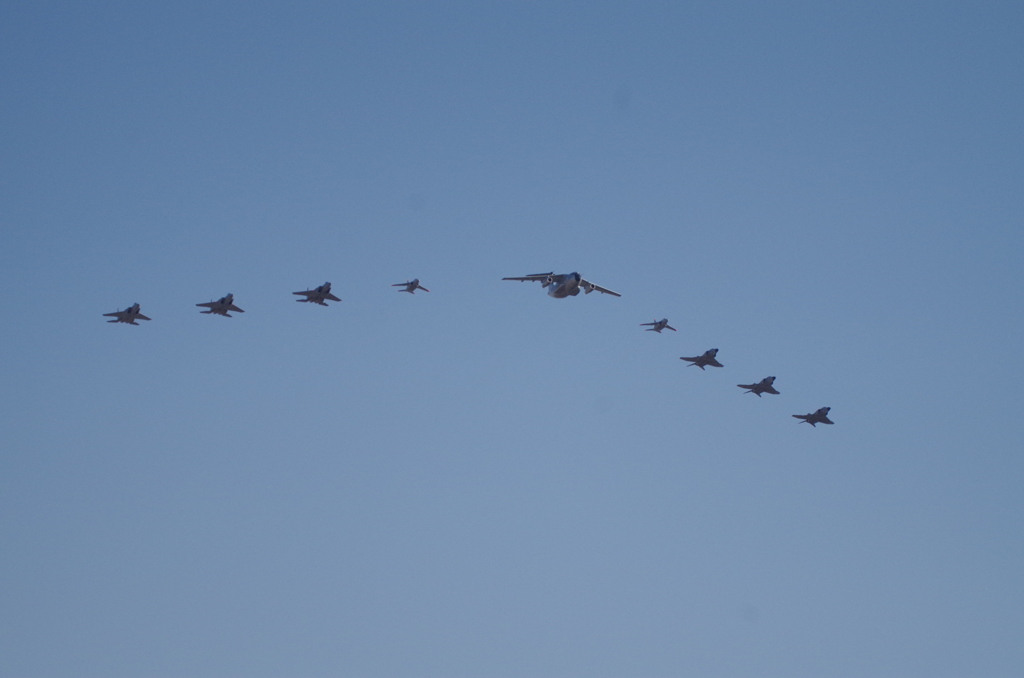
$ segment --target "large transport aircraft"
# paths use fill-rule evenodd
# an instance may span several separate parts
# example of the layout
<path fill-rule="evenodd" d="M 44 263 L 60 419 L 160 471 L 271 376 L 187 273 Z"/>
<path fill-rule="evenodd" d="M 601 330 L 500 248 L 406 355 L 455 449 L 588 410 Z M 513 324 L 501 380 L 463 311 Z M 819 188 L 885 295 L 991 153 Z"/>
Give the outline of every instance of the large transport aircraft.
<path fill-rule="evenodd" d="M 581 289 L 587 294 L 596 291 L 614 296 L 621 297 L 618 293 L 590 282 L 582 278 L 578 272 L 563 274 L 549 273 L 533 274 L 520 277 L 506 277 L 502 280 L 542 282 L 542 288 L 549 288 L 547 294 L 554 298 L 564 298 L 570 296 L 577 296 Z"/>

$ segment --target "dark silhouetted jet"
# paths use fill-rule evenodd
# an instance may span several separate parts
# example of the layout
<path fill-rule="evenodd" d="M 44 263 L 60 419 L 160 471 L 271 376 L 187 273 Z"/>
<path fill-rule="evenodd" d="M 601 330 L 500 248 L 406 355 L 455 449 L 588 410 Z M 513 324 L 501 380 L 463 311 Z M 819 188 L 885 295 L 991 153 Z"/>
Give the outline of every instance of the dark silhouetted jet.
<path fill-rule="evenodd" d="M 232 317 L 227 311 L 231 311 L 240 313 L 245 312 L 233 303 L 233 294 L 229 294 L 216 301 L 195 304 L 200 307 L 206 307 L 208 310 L 200 312 L 204 314 L 216 314 L 228 317 Z"/>
<path fill-rule="evenodd" d="M 692 364 L 687 366 L 697 366 L 702 370 L 704 370 L 705 366 L 722 367 L 724 366 L 715 359 L 718 351 L 717 347 L 712 349 L 710 349 L 700 356 L 694 357 L 680 357 L 680 359 L 691 363 Z"/>
<path fill-rule="evenodd" d="M 822 407 L 814 412 L 804 415 L 792 415 L 793 417 L 803 420 L 798 423 L 809 423 L 814 427 L 817 423 L 821 423 L 831 425 L 835 423 L 827 418 L 831 407 Z"/>
<path fill-rule="evenodd" d="M 324 284 L 311 290 L 300 292 L 293 292 L 294 295 L 303 295 L 307 298 L 295 300 L 301 302 L 315 303 L 320 305 L 327 306 L 326 300 L 336 301 L 340 302 L 342 300 L 331 293 L 331 282 L 325 282 Z"/>
<path fill-rule="evenodd" d="M 106 317 L 113 317 L 116 319 L 107 322 L 114 323 L 125 323 L 138 326 L 137 320 L 152 320 L 148 317 L 140 313 L 140 304 L 136 303 L 123 311 L 117 311 L 113 313 L 102 314 Z"/>
<path fill-rule="evenodd" d="M 402 287 L 406 287 L 398 292 L 407 292 L 413 295 L 417 289 L 421 289 L 426 292 L 430 291 L 421 285 L 419 279 L 414 279 L 405 283 L 394 284 L 391 286 Z"/>
<path fill-rule="evenodd" d="M 775 379 L 775 376 L 770 376 L 763 379 L 756 384 L 738 385 L 738 387 L 746 389 L 748 393 L 753 393 L 760 397 L 762 393 L 777 394 L 781 394 L 772 386 Z"/>
<path fill-rule="evenodd" d="M 660 320 L 656 320 L 651 323 L 642 323 L 641 326 L 648 326 L 647 331 L 652 331 L 660 333 L 664 329 L 668 329 L 676 332 L 676 329 L 668 325 L 668 318 Z"/>

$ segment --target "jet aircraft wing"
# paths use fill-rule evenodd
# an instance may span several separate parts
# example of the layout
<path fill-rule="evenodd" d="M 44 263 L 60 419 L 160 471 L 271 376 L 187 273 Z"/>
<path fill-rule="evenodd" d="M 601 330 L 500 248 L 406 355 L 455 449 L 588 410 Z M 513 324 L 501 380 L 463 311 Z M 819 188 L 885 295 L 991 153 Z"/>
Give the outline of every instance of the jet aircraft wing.
<path fill-rule="evenodd" d="M 111 323 L 123 323 L 135 325 L 139 324 L 131 317 L 130 313 L 126 311 L 102 314 L 107 317 L 113 317 L 114 320 L 107 321 Z M 150 318 L 144 318 L 141 314 L 135 317 L 138 318 L 143 318 L 148 320 Z"/>
<path fill-rule="evenodd" d="M 505 277 L 501 280 L 524 281 L 537 281 L 544 282 L 549 279 L 554 283 L 559 283 L 563 281 L 566 275 L 562 274 L 555 274 L 552 272 L 547 273 L 535 274 L 519 277 Z"/>
<path fill-rule="evenodd" d="M 592 283 L 584 279 L 580 280 L 580 286 L 588 293 L 591 291 L 598 291 L 605 294 L 609 294 L 616 297 L 621 297 L 621 294 Z"/>

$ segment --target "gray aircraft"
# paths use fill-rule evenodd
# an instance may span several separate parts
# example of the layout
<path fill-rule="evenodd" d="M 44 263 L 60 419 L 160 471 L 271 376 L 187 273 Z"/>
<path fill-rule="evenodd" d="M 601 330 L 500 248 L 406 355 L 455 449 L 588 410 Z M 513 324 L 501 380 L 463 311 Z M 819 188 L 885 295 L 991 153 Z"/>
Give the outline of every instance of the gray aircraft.
<path fill-rule="evenodd" d="M 646 331 L 652 331 L 660 333 L 664 329 L 668 329 L 673 331 L 677 331 L 676 329 L 668 325 L 668 318 L 660 320 L 656 320 L 651 323 L 644 323 L 640 326 L 649 326 Z"/>
<path fill-rule="evenodd" d="M 745 385 L 741 384 L 736 386 L 747 389 L 746 393 L 753 393 L 759 397 L 760 397 L 762 393 L 777 394 L 781 394 L 772 386 L 775 379 L 775 376 L 770 376 L 763 379 L 759 382 L 755 384 L 749 384 Z"/>
<path fill-rule="evenodd" d="M 521 277 L 506 277 L 501 280 L 527 281 L 541 282 L 543 288 L 549 288 L 547 294 L 555 298 L 564 298 L 570 296 L 577 296 L 581 289 L 587 294 L 596 291 L 621 298 L 620 294 L 590 282 L 582 278 L 580 274 L 576 272 L 565 274 L 548 273 L 534 274 Z"/>
<path fill-rule="evenodd" d="M 407 292 L 413 295 L 417 289 L 421 289 L 426 292 L 431 291 L 421 285 L 419 279 L 414 279 L 405 283 L 394 284 L 391 286 L 401 287 L 406 287 L 398 292 Z"/>
<path fill-rule="evenodd" d="M 724 366 L 717 361 L 716 357 L 718 350 L 717 348 L 710 349 L 700 356 L 694 357 L 680 357 L 680 359 L 691 363 L 692 364 L 687 366 L 698 366 L 701 370 L 705 370 L 705 366 L 722 367 Z"/>
<path fill-rule="evenodd" d="M 311 290 L 299 292 L 293 292 L 294 295 L 303 295 L 307 298 L 295 300 L 298 302 L 309 303 L 315 303 L 320 305 L 327 306 L 326 300 L 337 301 L 343 301 L 331 293 L 331 282 L 325 282 L 324 284 Z"/>
<path fill-rule="evenodd" d="M 107 322 L 114 323 L 125 323 L 138 326 L 137 320 L 144 320 L 148 321 L 152 319 L 140 313 L 140 304 L 136 303 L 130 307 L 123 311 L 119 311 L 103 314 L 106 317 L 112 317 L 116 318 Z"/>
<path fill-rule="evenodd" d="M 795 418 L 801 419 L 803 421 L 797 423 L 808 423 L 815 427 L 816 423 L 831 425 L 835 423 L 827 417 L 831 407 L 822 407 L 814 412 L 804 415 L 791 415 Z"/>
<path fill-rule="evenodd" d="M 216 301 L 195 304 L 196 306 L 205 307 L 209 310 L 202 311 L 203 314 L 216 314 L 228 317 L 232 317 L 227 311 L 231 311 L 240 313 L 245 312 L 233 303 L 233 294 L 229 294 Z"/>

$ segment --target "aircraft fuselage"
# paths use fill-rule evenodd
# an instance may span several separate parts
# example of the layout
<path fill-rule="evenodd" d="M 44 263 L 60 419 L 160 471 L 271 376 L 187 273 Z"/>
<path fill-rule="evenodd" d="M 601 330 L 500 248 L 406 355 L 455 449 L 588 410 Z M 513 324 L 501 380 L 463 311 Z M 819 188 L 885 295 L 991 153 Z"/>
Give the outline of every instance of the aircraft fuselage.
<path fill-rule="evenodd" d="M 545 285 L 549 287 L 547 294 L 554 298 L 565 298 L 569 296 L 574 296 L 579 295 L 581 276 L 578 272 L 574 272 L 565 276 L 561 282 L 550 282 Z"/>

